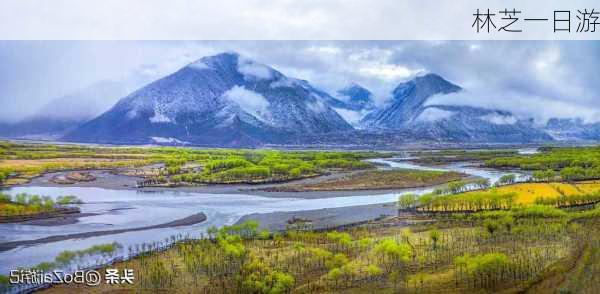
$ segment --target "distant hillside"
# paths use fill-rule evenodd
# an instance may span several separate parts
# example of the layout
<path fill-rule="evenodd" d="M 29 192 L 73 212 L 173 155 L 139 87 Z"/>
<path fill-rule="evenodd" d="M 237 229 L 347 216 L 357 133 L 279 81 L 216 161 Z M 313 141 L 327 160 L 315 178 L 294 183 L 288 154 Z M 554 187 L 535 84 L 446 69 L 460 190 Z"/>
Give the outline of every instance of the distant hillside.
<path fill-rule="evenodd" d="M 404 131 L 410 133 L 409 137 L 416 140 L 423 139 L 456 142 L 505 142 L 510 143 L 548 141 L 553 139 L 542 130 L 536 128 L 530 120 L 519 120 L 509 112 L 505 111 L 466 106 L 448 105 L 435 105 L 429 104 L 432 97 L 436 95 L 442 95 L 460 92 L 462 88 L 447 81 L 437 74 L 428 74 L 398 85 L 394 90 L 392 99 L 387 105 L 366 115 L 361 122 L 364 128 L 382 131 Z"/>

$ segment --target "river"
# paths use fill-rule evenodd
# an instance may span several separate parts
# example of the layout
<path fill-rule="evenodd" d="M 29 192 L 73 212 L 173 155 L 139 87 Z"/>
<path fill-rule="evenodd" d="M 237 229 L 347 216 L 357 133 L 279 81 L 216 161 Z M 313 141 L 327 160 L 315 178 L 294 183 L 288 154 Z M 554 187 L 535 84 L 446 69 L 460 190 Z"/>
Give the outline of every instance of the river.
<path fill-rule="evenodd" d="M 236 223 L 242 216 L 253 213 L 266 213 L 280 211 L 297 211 L 394 202 L 401 193 L 412 193 L 421 194 L 431 192 L 433 188 L 405 189 L 395 193 L 312 199 L 290 198 L 273 198 L 240 194 L 225 194 L 193 193 L 177 191 L 143 192 L 132 190 L 112 190 L 89 187 L 47 187 L 26 186 L 11 188 L 5 192 L 9 194 L 28 193 L 55 197 L 63 195 L 75 195 L 85 203 L 80 205 L 81 212 L 95 214 L 87 217 L 81 217 L 77 223 L 57 226 L 39 226 L 20 224 L 0 224 L 0 243 L 24 240 L 32 240 L 52 236 L 89 232 L 142 227 L 166 223 L 202 212 L 206 214 L 207 221 L 195 225 L 155 229 L 84 238 L 73 239 L 28 246 L 21 246 L 11 250 L 0 252 L 0 273 L 7 274 L 12 268 L 33 266 L 41 262 L 50 262 L 63 250 L 81 250 L 97 244 L 117 242 L 124 246 L 115 254 L 125 257 L 128 253 L 128 247 L 148 243 L 163 241 L 174 235 L 182 234 L 191 237 L 199 237 L 212 225 L 219 227 Z M 404 161 L 395 161 L 384 159 L 374 159 L 370 161 L 386 164 L 392 168 L 405 168 L 427 170 L 452 170 L 490 179 L 492 183 L 501 177 L 505 172 L 474 167 L 464 163 L 459 163 L 435 168 L 420 166 Z"/>

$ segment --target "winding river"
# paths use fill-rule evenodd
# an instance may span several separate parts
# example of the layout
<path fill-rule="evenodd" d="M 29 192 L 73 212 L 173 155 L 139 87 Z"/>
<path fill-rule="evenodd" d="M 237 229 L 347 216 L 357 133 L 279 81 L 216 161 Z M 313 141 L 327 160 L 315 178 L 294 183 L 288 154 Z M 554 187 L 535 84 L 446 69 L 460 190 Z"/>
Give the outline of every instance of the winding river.
<path fill-rule="evenodd" d="M 143 192 L 132 190 L 112 190 L 88 187 L 47 187 L 25 186 L 8 189 L 7 193 L 14 194 L 23 192 L 49 196 L 74 195 L 81 199 L 85 204 L 80 205 L 81 213 L 90 213 L 90 216 L 81 217 L 77 223 L 58 226 L 39 226 L 20 224 L 0 224 L 0 243 L 37 239 L 54 236 L 99 231 L 145 227 L 169 222 L 202 212 L 206 214 L 207 221 L 194 225 L 136 231 L 100 236 L 72 239 L 20 247 L 0 252 L 0 273 L 7 274 L 11 269 L 36 265 L 41 262 L 52 261 L 56 255 L 65 250 L 81 250 L 97 244 L 117 242 L 124 246 L 116 255 L 127 256 L 128 246 L 132 246 L 166 240 L 171 236 L 179 234 L 192 237 L 200 237 L 208 227 L 235 224 L 242 216 L 253 213 L 266 213 L 280 211 L 295 211 L 342 207 L 393 202 L 397 200 L 398 195 L 409 192 L 419 194 L 431 192 L 432 188 L 409 189 L 387 194 L 323 198 L 319 199 L 284 198 L 273 198 L 239 194 L 216 194 L 183 192 L 177 191 Z M 452 170 L 490 179 L 494 183 L 504 172 L 473 167 L 463 163 L 433 168 L 415 165 L 405 161 L 395 161 L 383 159 L 374 159 L 370 161 L 386 164 L 392 168 L 406 168 L 426 170 Z"/>

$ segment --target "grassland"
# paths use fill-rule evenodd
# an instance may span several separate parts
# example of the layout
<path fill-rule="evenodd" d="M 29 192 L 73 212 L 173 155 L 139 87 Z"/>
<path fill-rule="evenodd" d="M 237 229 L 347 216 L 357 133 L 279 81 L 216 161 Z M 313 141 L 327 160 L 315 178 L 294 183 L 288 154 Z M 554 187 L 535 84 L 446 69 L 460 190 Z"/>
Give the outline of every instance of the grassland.
<path fill-rule="evenodd" d="M 344 177 L 315 183 L 281 186 L 264 189 L 268 191 L 301 192 L 324 191 L 360 190 L 383 189 L 399 189 L 420 187 L 438 185 L 453 181 L 459 180 L 467 175 L 455 172 L 432 171 L 412 170 L 378 170 L 376 171 L 367 171 L 350 174 Z"/>
<path fill-rule="evenodd" d="M 143 186 L 180 186 L 204 184 L 214 184 L 261 183 L 280 182 L 322 175 L 330 172 L 367 169 L 373 168 L 373 165 L 362 160 L 370 158 L 392 156 L 388 153 L 364 152 L 288 151 L 264 150 L 172 148 L 162 147 L 143 148 L 139 147 L 99 147 L 68 145 L 28 144 L 6 142 L 0 142 L 0 183 L 7 186 L 25 183 L 32 178 L 48 172 L 57 171 L 105 169 L 112 169 L 125 174 L 137 175 L 144 178 L 139 184 Z"/>

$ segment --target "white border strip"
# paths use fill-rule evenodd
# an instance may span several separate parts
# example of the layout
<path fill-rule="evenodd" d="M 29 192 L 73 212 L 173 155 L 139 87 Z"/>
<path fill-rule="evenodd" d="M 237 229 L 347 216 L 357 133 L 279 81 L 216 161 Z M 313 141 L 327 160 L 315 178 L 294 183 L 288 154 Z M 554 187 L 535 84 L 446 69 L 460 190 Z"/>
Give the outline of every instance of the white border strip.
<path fill-rule="evenodd" d="M 576 11 L 585 9 L 600 11 L 600 3 L 596 0 L 543 0 L 515 1 L 439 0 L 435 1 L 415 0 L 221 0 L 214 1 L 183 0 L 0 0 L 0 39 L 15 40 L 596 40 L 600 39 L 600 24 L 595 33 L 554 33 L 553 28 L 553 10 L 571 10 L 574 23 Z M 524 18 L 549 18 L 547 22 L 521 22 L 523 33 L 498 32 L 477 34 L 471 26 L 477 8 L 483 11 L 489 9 L 496 11 L 513 8 L 521 11 Z M 577 25 L 572 23 L 573 31 Z"/>

